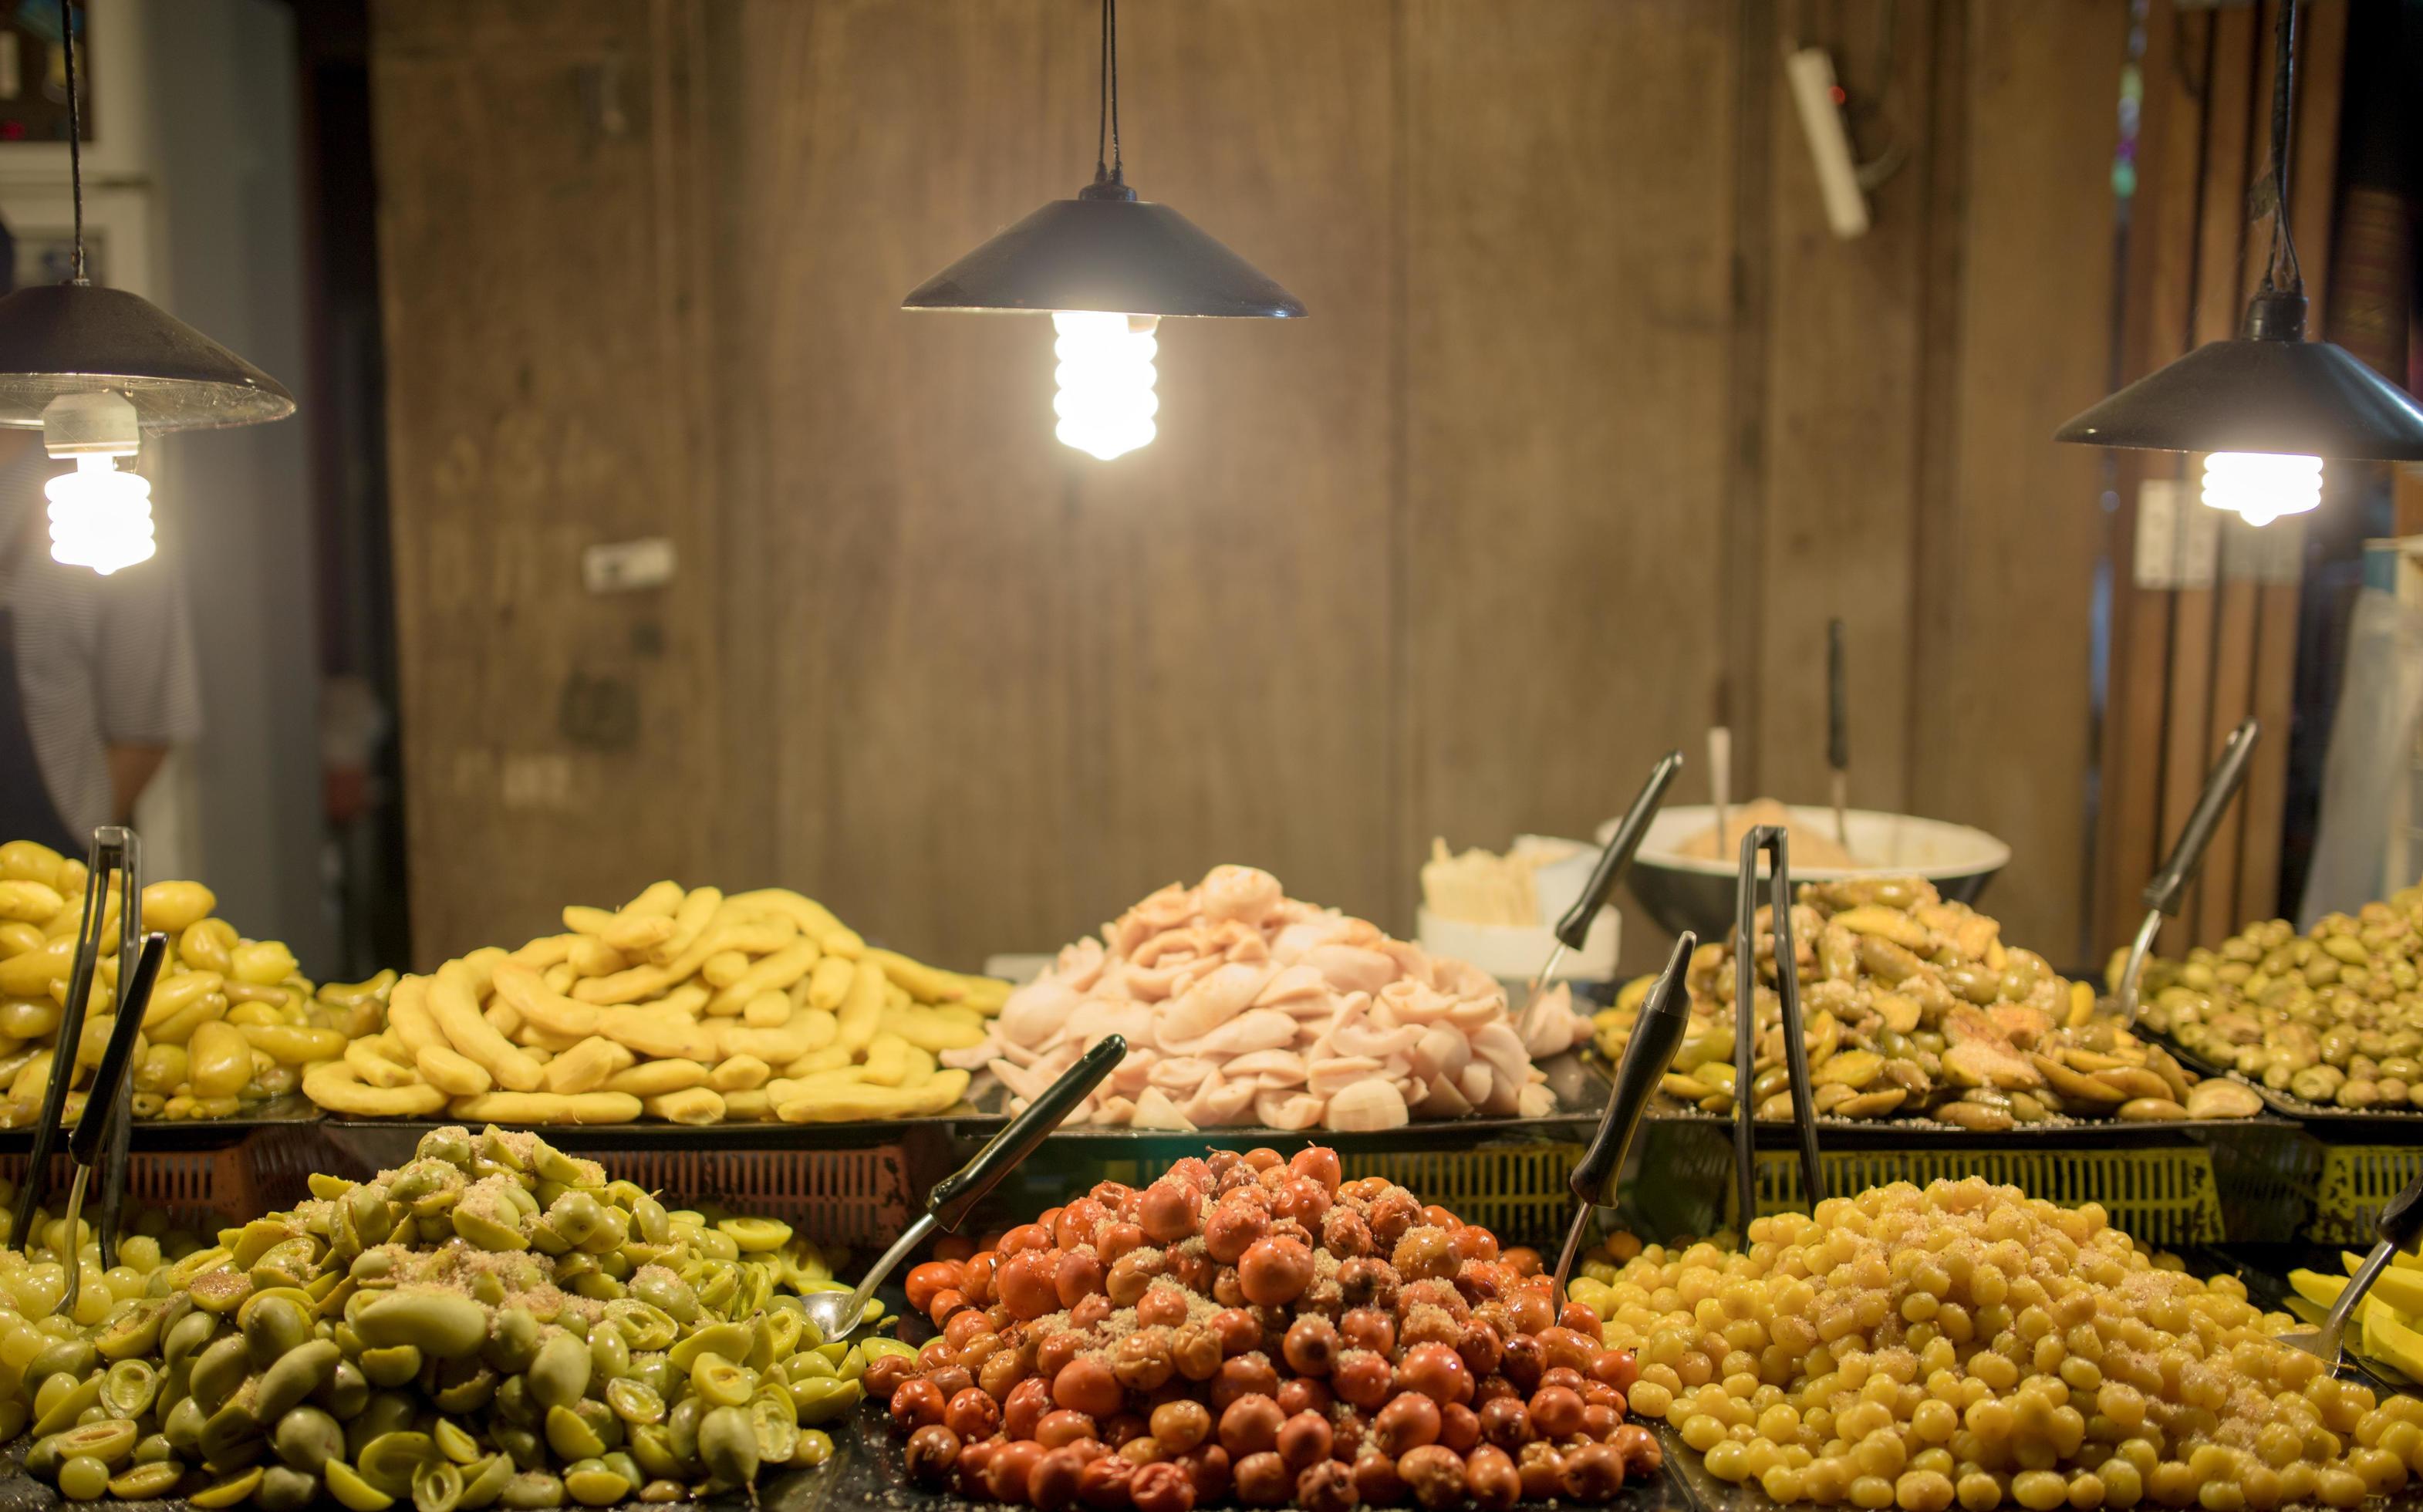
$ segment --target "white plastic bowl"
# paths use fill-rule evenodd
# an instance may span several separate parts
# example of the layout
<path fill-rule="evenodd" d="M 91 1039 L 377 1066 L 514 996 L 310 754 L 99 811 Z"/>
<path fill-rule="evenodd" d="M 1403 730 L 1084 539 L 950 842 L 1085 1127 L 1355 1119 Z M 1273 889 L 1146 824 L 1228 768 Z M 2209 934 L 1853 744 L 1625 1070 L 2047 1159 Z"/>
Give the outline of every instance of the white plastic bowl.
<path fill-rule="evenodd" d="M 1790 867 L 1795 882 L 1814 882 L 1861 876 L 1921 876 L 1934 883 L 1946 899 L 1973 903 L 1992 876 L 2010 862 L 2010 846 L 1994 836 L 1972 827 L 1910 816 L 1850 808 L 1845 815 L 1851 853 L 1875 863 L 1849 867 L 1811 866 L 1794 858 Z M 1653 820 L 1631 867 L 1628 885 L 1651 917 L 1670 931 L 1695 931 L 1703 941 L 1723 936 L 1734 925 L 1738 863 L 1734 855 L 1718 859 L 1678 853 L 1683 843 L 1714 828 L 1715 813 L 1709 804 L 1667 807 Z M 1835 816 L 1829 805 L 1791 805 L 1789 811 L 1794 828 L 1833 836 Z M 1611 836 L 1616 820 L 1609 820 L 1599 829 L 1602 841 Z"/>

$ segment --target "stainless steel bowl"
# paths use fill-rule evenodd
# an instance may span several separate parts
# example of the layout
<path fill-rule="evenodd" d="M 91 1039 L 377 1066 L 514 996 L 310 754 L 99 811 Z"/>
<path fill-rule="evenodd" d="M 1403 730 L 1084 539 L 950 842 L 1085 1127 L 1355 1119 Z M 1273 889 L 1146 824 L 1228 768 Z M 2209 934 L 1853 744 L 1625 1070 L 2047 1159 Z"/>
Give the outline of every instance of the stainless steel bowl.
<path fill-rule="evenodd" d="M 2009 845 L 1972 827 L 1909 816 L 1854 809 L 1846 812 L 1851 853 L 1878 863 L 1848 867 L 1792 864 L 1795 883 L 1859 876 L 1922 876 L 1934 883 L 1946 899 L 1973 903 L 1992 876 L 2009 863 Z M 1627 875 L 1628 886 L 1650 917 L 1670 932 L 1694 930 L 1704 940 L 1727 938 L 1734 926 L 1738 862 L 1731 856 L 1718 860 L 1678 853 L 1683 843 L 1715 827 L 1714 808 L 1704 805 L 1668 806 L 1653 822 Z M 1827 805 L 1796 805 L 1789 808 L 1793 827 L 1833 836 L 1835 813 Z M 1604 843 L 1615 821 L 1601 825 L 1598 838 Z"/>

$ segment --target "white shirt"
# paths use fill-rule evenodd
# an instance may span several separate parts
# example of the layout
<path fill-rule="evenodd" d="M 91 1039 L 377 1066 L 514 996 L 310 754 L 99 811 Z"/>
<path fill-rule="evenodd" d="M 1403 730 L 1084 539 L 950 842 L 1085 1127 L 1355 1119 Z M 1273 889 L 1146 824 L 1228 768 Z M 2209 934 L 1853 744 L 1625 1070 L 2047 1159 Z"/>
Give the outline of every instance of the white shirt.
<path fill-rule="evenodd" d="M 42 483 L 64 469 L 35 444 L 0 470 L 0 605 L 13 612 L 22 711 L 51 801 L 72 834 L 114 820 L 107 747 L 114 744 L 176 745 L 198 739 L 203 725 L 198 666 L 182 583 L 173 565 L 158 557 L 103 578 L 87 568 L 59 565 L 49 557 Z"/>

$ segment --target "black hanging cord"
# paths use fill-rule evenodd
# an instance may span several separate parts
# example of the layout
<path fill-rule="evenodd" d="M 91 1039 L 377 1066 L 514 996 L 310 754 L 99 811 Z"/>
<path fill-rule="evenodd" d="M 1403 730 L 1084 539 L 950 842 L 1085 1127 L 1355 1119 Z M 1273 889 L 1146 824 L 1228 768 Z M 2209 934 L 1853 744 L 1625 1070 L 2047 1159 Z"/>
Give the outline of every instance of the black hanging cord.
<path fill-rule="evenodd" d="M 63 56 L 70 127 L 70 148 L 73 221 L 71 281 L 79 286 L 88 282 L 83 224 L 80 159 L 81 131 L 76 72 L 75 24 L 75 0 L 62 0 L 61 13 Z"/>
<path fill-rule="evenodd" d="M 2294 24 L 2298 0 L 2283 0 L 2276 31 L 2271 141 L 2273 164 L 2273 231 L 2272 255 L 2264 276 L 2264 289 L 2302 293 L 2302 279 L 2289 221 L 2289 174 L 2288 156 L 2294 100 Z"/>
<path fill-rule="evenodd" d="M 1100 106 L 1098 114 L 1098 153 L 1096 181 L 1097 184 L 1123 185 L 1123 164 L 1120 151 L 1118 106 L 1116 0 L 1103 0 L 1100 74 Z M 1107 134 L 1108 156 L 1106 167 L 1103 147 Z"/>

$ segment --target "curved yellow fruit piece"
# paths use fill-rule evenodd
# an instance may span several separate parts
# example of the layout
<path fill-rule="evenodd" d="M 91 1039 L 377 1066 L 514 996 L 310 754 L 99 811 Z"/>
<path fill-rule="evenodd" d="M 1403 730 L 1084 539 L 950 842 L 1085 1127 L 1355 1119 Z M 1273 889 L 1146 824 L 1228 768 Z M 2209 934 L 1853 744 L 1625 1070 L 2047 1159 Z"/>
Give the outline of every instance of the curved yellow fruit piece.
<path fill-rule="evenodd" d="M 2334 1304 L 2346 1284 L 2345 1278 L 2331 1276 L 2309 1269 L 2301 1268 L 2290 1271 L 2288 1279 L 2296 1294 L 2318 1306 L 2328 1308 Z"/>

